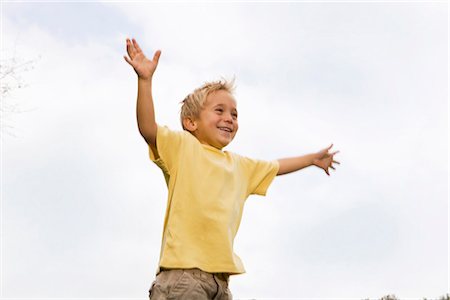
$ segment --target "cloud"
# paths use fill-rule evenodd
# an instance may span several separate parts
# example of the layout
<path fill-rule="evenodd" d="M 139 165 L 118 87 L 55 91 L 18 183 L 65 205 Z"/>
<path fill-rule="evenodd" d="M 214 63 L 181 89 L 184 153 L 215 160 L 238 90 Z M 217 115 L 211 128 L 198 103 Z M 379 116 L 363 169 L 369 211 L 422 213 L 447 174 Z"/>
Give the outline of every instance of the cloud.
<path fill-rule="evenodd" d="M 20 35 L 20 30 L 26 30 L 31 27 L 37 26 L 61 42 L 73 45 L 81 44 L 91 41 L 104 41 L 114 37 L 125 28 L 130 28 L 137 32 L 140 28 L 133 28 L 131 24 L 124 19 L 121 12 L 109 5 L 101 3 L 87 2 L 83 3 L 69 2 L 55 2 L 51 3 L 33 2 L 22 3 L 18 2 L 10 2 L 3 5 L 4 11 L 10 21 L 13 22 Z"/>

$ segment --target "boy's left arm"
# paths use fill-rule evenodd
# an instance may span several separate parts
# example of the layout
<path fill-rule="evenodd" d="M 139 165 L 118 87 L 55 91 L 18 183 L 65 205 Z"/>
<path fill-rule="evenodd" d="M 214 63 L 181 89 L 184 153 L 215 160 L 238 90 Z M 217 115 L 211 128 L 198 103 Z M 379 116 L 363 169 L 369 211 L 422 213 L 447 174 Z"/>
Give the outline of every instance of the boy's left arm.
<path fill-rule="evenodd" d="M 339 162 L 334 160 L 334 155 L 340 151 L 336 151 L 330 154 L 329 151 L 334 144 L 330 144 L 332 145 L 316 153 L 309 154 L 297 157 L 278 159 L 279 166 L 279 170 L 277 175 L 281 175 L 286 174 L 297 171 L 309 166 L 314 165 L 324 170 L 328 176 L 330 176 L 328 168 L 331 168 L 335 170 L 333 163 L 340 164 Z"/>

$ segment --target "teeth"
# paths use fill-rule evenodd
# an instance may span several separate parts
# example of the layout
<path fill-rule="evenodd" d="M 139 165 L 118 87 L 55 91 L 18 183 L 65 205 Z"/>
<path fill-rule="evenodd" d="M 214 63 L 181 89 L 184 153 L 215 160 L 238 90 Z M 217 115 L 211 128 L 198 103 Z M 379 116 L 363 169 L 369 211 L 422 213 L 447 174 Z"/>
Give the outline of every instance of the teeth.
<path fill-rule="evenodd" d="M 223 130 L 228 132 L 232 132 L 232 130 L 228 128 L 226 128 L 222 127 L 218 129 Z"/>

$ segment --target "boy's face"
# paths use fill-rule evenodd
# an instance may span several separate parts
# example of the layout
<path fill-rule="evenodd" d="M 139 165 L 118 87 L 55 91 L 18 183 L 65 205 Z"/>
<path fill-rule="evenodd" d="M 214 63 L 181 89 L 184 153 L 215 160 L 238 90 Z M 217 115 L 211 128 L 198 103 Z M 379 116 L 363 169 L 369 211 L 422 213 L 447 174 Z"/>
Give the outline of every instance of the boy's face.
<path fill-rule="evenodd" d="M 237 111 L 236 102 L 231 94 L 224 90 L 218 90 L 209 94 L 201 111 L 199 118 L 194 121 L 195 125 L 195 129 L 192 132 L 202 144 L 206 144 L 214 147 L 218 149 L 221 149 L 226 146 L 232 141 L 236 134 L 238 129 Z"/>

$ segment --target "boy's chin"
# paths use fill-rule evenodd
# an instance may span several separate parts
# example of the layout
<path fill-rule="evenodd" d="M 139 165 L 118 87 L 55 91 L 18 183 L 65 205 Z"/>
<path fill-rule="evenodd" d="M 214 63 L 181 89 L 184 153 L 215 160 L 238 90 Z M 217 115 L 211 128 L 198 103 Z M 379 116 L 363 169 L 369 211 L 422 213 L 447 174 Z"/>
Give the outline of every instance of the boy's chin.
<path fill-rule="evenodd" d="M 225 147 L 231 143 L 232 139 L 230 140 L 222 140 L 217 143 L 215 147 L 214 145 L 215 148 L 222 150 L 221 149 Z"/>
<path fill-rule="evenodd" d="M 228 145 L 233 141 L 234 137 L 234 135 L 232 136 L 224 136 L 220 137 L 217 141 L 219 145 L 220 143 L 222 147 L 224 147 Z"/>

